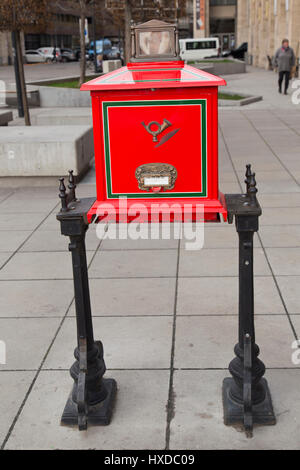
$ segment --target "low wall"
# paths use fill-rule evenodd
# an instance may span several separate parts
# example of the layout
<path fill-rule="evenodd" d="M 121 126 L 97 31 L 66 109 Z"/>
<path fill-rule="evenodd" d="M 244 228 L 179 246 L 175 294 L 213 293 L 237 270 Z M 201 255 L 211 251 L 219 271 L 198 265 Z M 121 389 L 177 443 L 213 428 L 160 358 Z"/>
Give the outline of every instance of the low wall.
<path fill-rule="evenodd" d="M 61 107 L 59 108 L 52 108 L 45 110 L 41 109 L 40 113 L 32 113 L 31 119 L 32 125 L 39 126 L 53 126 L 85 125 L 89 125 L 91 128 L 93 124 L 92 117 L 92 111 L 91 107 L 87 107 L 65 108 Z"/>
<path fill-rule="evenodd" d="M 18 105 L 17 93 L 15 85 L 8 85 L 7 88 L 0 90 L 0 102 L 4 102 L 7 106 L 12 107 L 17 107 Z M 28 85 L 26 88 L 27 96 L 28 103 L 29 107 L 40 107 L 39 96 L 39 91 L 37 86 Z"/>
<path fill-rule="evenodd" d="M 45 86 L 38 86 L 39 92 L 40 102 L 40 106 L 49 108 L 54 107 L 87 107 L 91 105 L 90 91 L 80 91 L 79 89 L 65 88 Z"/>
<path fill-rule="evenodd" d="M 10 126 L 6 128 L 4 133 L 0 133 L 0 173 L 2 177 L 16 177 L 33 176 L 35 177 L 58 176 L 67 174 L 69 168 L 73 168 L 75 176 L 84 173 L 94 155 L 93 134 L 93 130 L 91 126 L 32 126 L 28 127 L 18 126 Z"/>
<path fill-rule="evenodd" d="M 246 73 L 246 64 L 244 61 L 234 60 L 230 59 L 230 62 L 223 62 L 222 60 L 214 62 L 206 62 L 204 61 L 200 63 L 192 64 L 192 66 L 198 69 L 203 69 L 213 74 L 218 76 L 229 75 L 233 74 Z"/>
<path fill-rule="evenodd" d="M 39 94 L 40 106 L 49 108 L 54 107 L 91 107 L 90 91 L 81 91 L 78 89 L 58 87 L 46 86 L 53 83 L 63 83 L 75 80 L 79 80 L 79 76 L 69 76 L 63 78 L 53 79 L 49 80 L 49 79 L 31 82 L 29 82 L 30 85 L 34 85 L 38 90 Z M 91 80 L 99 76 L 99 74 L 86 75 Z"/>

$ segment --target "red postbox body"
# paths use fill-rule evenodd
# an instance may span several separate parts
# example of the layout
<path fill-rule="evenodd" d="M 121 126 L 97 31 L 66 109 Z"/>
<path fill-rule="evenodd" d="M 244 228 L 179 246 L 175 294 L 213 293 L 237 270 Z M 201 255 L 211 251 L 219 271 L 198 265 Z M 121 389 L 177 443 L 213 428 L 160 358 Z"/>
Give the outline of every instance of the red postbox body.
<path fill-rule="evenodd" d="M 135 218 L 136 211 L 131 211 L 132 206 L 141 205 L 148 209 L 149 221 L 152 206 L 160 204 L 165 208 L 175 204 L 183 209 L 187 204 L 191 209 L 191 219 L 195 221 L 196 205 L 203 205 L 205 221 L 219 221 L 221 215 L 226 221 L 227 212 L 223 194 L 219 191 L 218 178 L 218 87 L 227 83 L 223 80 L 206 72 L 184 64 L 181 60 L 160 62 L 133 62 L 124 67 L 82 85 L 82 90 L 90 90 L 92 101 L 96 171 L 97 199 L 88 214 L 89 221 L 95 218 L 100 206 L 110 205 L 116 209 L 117 221 L 127 221 Z M 122 199 L 126 197 L 126 206 Z"/>

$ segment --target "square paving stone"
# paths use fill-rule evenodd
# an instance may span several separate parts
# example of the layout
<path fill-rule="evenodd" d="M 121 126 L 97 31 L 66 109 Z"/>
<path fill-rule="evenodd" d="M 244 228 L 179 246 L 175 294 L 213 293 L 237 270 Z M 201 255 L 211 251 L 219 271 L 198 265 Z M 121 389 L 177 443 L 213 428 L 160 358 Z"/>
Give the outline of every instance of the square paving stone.
<path fill-rule="evenodd" d="M 260 230 L 260 234 L 264 247 L 273 247 L 277 248 L 286 247 L 300 247 L 300 225 L 295 225 L 279 226 L 273 225 L 275 226 L 262 226 Z"/>
<path fill-rule="evenodd" d="M 189 317 L 177 317 L 176 329 L 175 368 L 227 368 L 231 360 L 234 357 L 233 348 L 237 342 L 238 336 L 238 318 L 233 316 L 209 316 Z M 256 341 L 261 350 L 261 358 L 267 367 L 293 367 L 291 359 L 291 345 L 295 338 L 286 315 L 278 316 L 260 315 L 255 318 L 256 336 Z"/>
<path fill-rule="evenodd" d="M 289 313 L 294 314 L 300 314 L 300 299 L 299 290 L 300 278 L 297 276 L 277 276 L 276 279 L 278 283 L 280 290 Z"/>
<path fill-rule="evenodd" d="M 95 340 L 102 340 L 104 347 L 104 354 L 106 365 L 108 369 L 131 369 L 168 368 L 170 364 L 170 360 L 172 336 L 172 318 L 168 317 L 120 317 L 114 318 L 100 317 L 94 319 L 94 334 Z M 76 331 L 75 318 L 67 318 L 62 327 L 44 364 L 44 369 L 68 369 L 74 361 L 73 358 L 73 351 L 76 344 Z"/>
<path fill-rule="evenodd" d="M 25 240 L 29 237 L 32 232 L 30 231 L 26 231 L 10 230 L 8 231 L 1 231 L 0 238 L 0 252 L 13 252 L 17 250 Z"/>
<path fill-rule="evenodd" d="M 222 184 L 220 186 L 220 190 L 225 194 L 238 194 L 241 192 L 240 187 L 237 181 L 233 181 L 235 182 L 222 182 Z"/>
<path fill-rule="evenodd" d="M 38 186 L 34 187 L 32 186 L 18 188 L 13 195 L 12 198 L 19 200 L 30 199 L 28 200 L 41 199 L 51 199 L 55 202 L 56 198 L 58 199 L 58 188 L 59 182 L 56 188 L 51 182 L 50 185 L 44 186 Z"/>
<path fill-rule="evenodd" d="M 179 240 L 173 239 L 169 239 L 165 240 L 163 239 L 156 240 L 148 238 L 150 239 L 146 239 L 130 240 L 131 239 L 123 240 L 118 240 L 107 239 L 103 240 L 101 246 L 101 250 L 144 250 L 151 249 L 149 250 L 173 249 L 177 249 L 179 244 Z"/>
<path fill-rule="evenodd" d="M 112 420 L 109 426 L 89 426 L 87 431 L 79 432 L 76 427 L 72 428 L 60 425 L 61 415 L 72 385 L 72 380 L 65 371 L 42 371 L 39 376 L 4 449 L 72 449 L 76 450 L 91 449 L 107 450 L 116 449 L 165 449 L 166 405 L 168 397 L 169 371 L 121 371 L 107 372 L 105 377 L 113 377 L 117 380 L 118 386 L 117 398 Z"/>
<path fill-rule="evenodd" d="M 179 241 L 181 233 L 181 222 L 175 223 L 132 224 L 96 224 L 96 232 L 99 239 L 102 240 L 101 246 L 101 250 L 137 250 L 142 249 L 146 250 L 173 249 L 178 249 Z"/>
<path fill-rule="evenodd" d="M 46 317 L 63 316 L 69 306 L 74 294 L 73 280 L 46 280 L 31 281 L 0 281 L 0 296 L 1 300 L 0 309 L 0 317 Z"/>
<path fill-rule="evenodd" d="M 258 195 L 258 199 L 263 210 L 264 213 L 265 208 L 282 208 L 300 207 L 300 193 L 291 193 L 289 194 L 266 194 Z M 277 218 L 279 222 L 280 216 L 280 212 L 278 209 L 275 213 L 273 212 L 274 217 L 276 217 L 275 224 L 277 224 Z"/>
<path fill-rule="evenodd" d="M 14 372 L 0 371 L 0 381 L 1 385 L 0 390 L 0 413 L 1 417 L 0 424 L 0 446 L 1 446 L 18 411 L 23 401 L 31 383 L 34 377 L 35 372 Z"/>
<path fill-rule="evenodd" d="M 32 280 L 47 279 L 73 279 L 71 254 L 67 252 L 33 252 L 31 253 L 17 253 L 6 265 L 0 272 L 0 279 L 8 280 L 11 279 L 28 279 Z M 92 252 L 88 252 L 87 255 L 88 263 L 92 256 Z"/>
<path fill-rule="evenodd" d="M 45 218 L 47 214 L 45 213 L 26 213 L 20 210 L 14 213 L 4 214 L 0 211 L 0 231 L 4 230 L 5 231 L 11 231 L 15 230 L 20 231 L 27 231 L 34 230 Z"/>
<path fill-rule="evenodd" d="M 291 178 L 290 177 L 290 181 L 279 181 L 275 179 L 274 181 L 258 181 L 259 185 L 259 195 L 263 194 L 274 193 L 276 187 L 276 192 L 279 193 L 298 193 L 300 192 L 300 188 L 298 184 Z"/>
<path fill-rule="evenodd" d="M 12 253 L 7 253 L 1 252 L 0 255 L 0 270 L 1 268 L 4 264 L 12 255 Z M 1 270 L 0 272 L 1 274 Z"/>
<path fill-rule="evenodd" d="M 267 255 L 274 273 L 277 277 L 277 275 L 300 275 L 300 248 L 266 248 Z"/>
<path fill-rule="evenodd" d="M 143 277 L 172 277 L 176 276 L 177 258 L 178 255 L 177 250 L 130 250 L 126 251 L 101 251 L 97 253 L 91 265 L 90 271 L 90 277 L 101 278 L 108 278 L 112 277 L 116 278 Z"/>
<path fill-rule="evenodd" d="M 199 251 L 190 251 L 182 250 L 180 254 L 179 269 L 179 277 L 204 276 L 238 276 L 238 249 L 204 249 Z M 271 273 L 266 260 L 262 249 L 254 249 L 254 271 L 255 275 L 270 275 Z"/>
<path fill-rule="evenodd" d="M 226 182 L 231 182 L 238 183 L 237 178 L 233 170 L 231 168 L 231 171 L 222 171 L 220 170 L 219 178 L 220 180 L 220 186 L 222 189 L 222 184 Z M 225 160 L 225 165 L 230 164 L 230 161 Z M 221 161 L 221 167 L 222 165 L 223 161 L 222 163 Z M 220 159 L 222 160 L 222 156 Z"/>
<path fill-rule="evenodd" d="M 51 230 L 38 230 L 34 232 L 30 238 L 22 247 L 20 251 L 23 252 L 29 252 L 40 251 L 38 252 L 61 251 L 68 252 L 68 246 L 70 242 L 69 237 L 61 235 L 59 225 L 57 231 Z M 86 251 L 94 251 L 98 246 L 100 242 L 96 235 L 95 230 L 88 230 L 86 237 Z"/>
<path fill-rule="evenodd" d="M 287 207 L 283 208 L 279 210 L 276 208 L 264 208 L 262 216 L 260 218 L 260 226 L 267 225 L 278 225 L 278 226 L 282 225 L 286 226 L 287 225 L 295 225 L 299 223 L 300 217 L 300 207 Z"/>
<path fill-rule="evenodd" d="M 90 279 L 90 291 L 93 316 L 125 316 L 148 315 L 152 316 L 169 315 L 173 315 L 174 309 L 176 278 L 167 279 L 148 278 L 146 279 Z M 69 315 L 75 315 L 75 307 L 73 302 Z"/>
<path fill-rule="evenodd" d="M 260 191 L 260 187 L 262 183 L 267 182 L 272 182 L 274 183 L 276 180 L 276 190 L 277 188 L 277 182 L 281 182 L 286 181 L 290 182 L 291 181 L 291 177 L 289 173 L 285 170 L 281 169 L 283 170 L 271 171 L 260 171 L 257 177 L 259 177 L 259 193 Z M 241 178 L 241 183 L 244 184 L 244 179 L 246 178 Z M 273 184 L 273 189 L 274 189 L 274 185 Z"/>
<path fill-rule="evenodd" d="M 6 319 L 0 318 L 0 339 L 6 343 L 6 365 L 0 365 L 0 370 L 25 370 L 38 369 L 41 363 L 43 358 L 47 351 L 59 325 L 60 319 L 48 318 L 41 318 L 37 319 L 31 318 Z"/>
<path fill-rule="evenodd" d="M 59 209 L 57 209 L 50 214 L 39 228 L 40 231 L 48 230 L 46 231 L 53 230 L 58 231 L 60 234 L 60 222 L 56 219 L 56 215 L 59 211 Z"/>
<path fill-rule="evenodd" d="M 266 375 L 270 389 L 277 421 L 276 426 L 263 426 L 254 428 L 254 435 L 252 439 L 247 439 L 244 432 L 236 428 L 223 425 L 223 411 L 221 389 L 223 379 L 229 375 L 224 371 L 176 371 L 174 378 L 175 415 L 171 423 L 170 449 L 190 449 L 213 450 L 217 449 L 236 450 L 298 450 L 300 443 L 299 437 L 300 433 L 300 409 L 297 405 L 300 399 L 299 378 L 299 370 L 267 370 Z"/>
<path fill-rule="evenodd" d="M 234 225 L 230 225 L 225 223 L 223 224 L 217 224 L 213 226 L 204 223 L 204 243 L 203 248 L 237 248 L 239 244 L 238 234 L 237 233 Z M 183 226 L 183 236 L 179 247 L 183 250 L 189 248 L 185 245 L 190 242 L 189 238 L 185 236 L 185 231 L 187 226 Z M 260 241 L 255 233 L 254 240 L 254 246 L 261 247 Z M 194 223 L 193 226 L 188 228 L 189 232 L 188 233 L 192 230 L 195 235 L 196 227 Z M 202 228 L 200 224 L 197 230 L 199 230 L 199 235 L 196 235 L 200 241 L 200 237 Z"/>
<path fill-rule="evenodd" d="M 14 190 L 13 189 L 5 188 L 0 188 L 0 202 L 2 202 L 13 195 L 14 194 Z"/>
<path fill-rule="evenodd" d="M 300 316 L 298 315 L 290 315 L 290 318 L 293 325 L 295 329 L 297 336 L 298 340 L 300 340 Z M 296 354 L 296 358 L 297 364 L 295 363 L 294 365 L 298 365 L 299 368 L 300 364 L 300 349 L 298 349 L 298 353 Z M 294 344 L 292 349 L 294 350 Z M 299 345 L 300 347 L 300 342 Z"/>
<path fill-rule="evenodd" d="M 58 205 L 59 201 L 54 198 L 53 199 L 47 198 L 34 198 L 22 197 L 18 194 L 7 199 L 0 204 L 0 213 L 16 213 L 20 212 L 33 213 L 45 213 L 45 215 L 56 208 Z"/>
<path fill-rule="evenodd" d="M 237 277 L 227 278 L 180 278 L 178 282 L 177 307 L 177 315 L 229 315 L 238 314 L 238 284 L 239 282 Z M 255 296 L 255 314 L 283 314 L 285 311 L 275 284 L 272 277 L 256 277 L 254 286 Z"/>

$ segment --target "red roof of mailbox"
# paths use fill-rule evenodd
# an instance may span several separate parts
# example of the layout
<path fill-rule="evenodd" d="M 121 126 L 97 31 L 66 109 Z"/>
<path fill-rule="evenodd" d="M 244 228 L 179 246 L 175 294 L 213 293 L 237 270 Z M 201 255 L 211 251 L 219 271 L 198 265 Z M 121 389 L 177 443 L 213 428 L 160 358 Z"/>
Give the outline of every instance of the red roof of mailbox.
<path fill-rule="evenodd" d="M 130 63 L 126 66 L 114 71 L 96 78 L 82 85 L 80 90 L 88 90 L 92 91 L 103 90 L 142 89 L 152 87 L 159 88 L 194 87 L 221 86 L 226 85 L 226 81 L 221 78 L 204 71 L 191 66 L 185 65 L 183 61 L 175 61 L 177 62 L 134 63 Z"/>

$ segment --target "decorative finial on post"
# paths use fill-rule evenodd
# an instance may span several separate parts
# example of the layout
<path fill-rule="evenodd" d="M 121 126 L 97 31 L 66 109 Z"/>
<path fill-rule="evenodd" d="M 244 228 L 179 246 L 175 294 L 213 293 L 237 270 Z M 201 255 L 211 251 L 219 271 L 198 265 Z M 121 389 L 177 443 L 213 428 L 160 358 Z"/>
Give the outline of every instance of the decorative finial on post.
<path fill-rule="evenodd" d="M 62 212 L 66 212 L 68 210 L 67 205 L 67 199 L 66 188 L 64 182 L 64 178 L 62 177 L 60 178 L 59 179 L 60 183 L 59 188 L 59 197 L 61 200 L 61 210 Z"/>
<path fill-rule="evenodd" d="M 250 180 L 252 173 L 251 168 L 251 164 L 247 164 L 246 167 L 246 171 L 245 175 L 246 177 L 245 181 L 246 185 L 246 190 L 247 194 L 249 192 L 250 184 Z"/>
<path fill-rule="evenodd" d="M 69 170 L 69 183 L 68 187 L 70 191 L 69 194 L 69 202 L 75 201 L 76 200 L 75 189 L 76 189 L 75 180 L 73 173 L 73 170 Z"/>
<path fill-rule="evenodd" d="M 257 203 L 256 195 L 258 191 L 256 185 L 257 185 L 255 177 L 255 173 L 252 173 L 250 178 L 248 194 L 250 198 L 250 205 L 255 206 Z"/>

